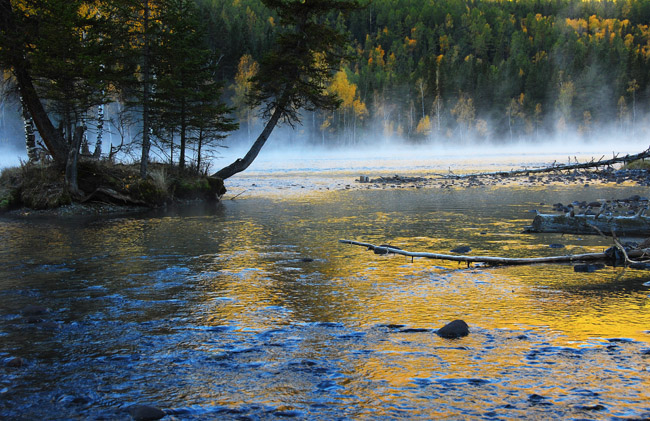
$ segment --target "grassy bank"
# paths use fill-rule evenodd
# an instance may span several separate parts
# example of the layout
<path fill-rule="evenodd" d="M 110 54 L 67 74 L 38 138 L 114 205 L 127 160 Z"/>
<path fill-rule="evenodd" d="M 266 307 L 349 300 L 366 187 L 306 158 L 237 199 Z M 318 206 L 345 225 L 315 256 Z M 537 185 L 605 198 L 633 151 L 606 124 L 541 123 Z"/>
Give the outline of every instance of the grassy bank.
<path fill-rule="evenodd" d="M 192 200 L 216 200 L 226 192 L 222 180 L 202 175 L 165 164 L 150 164 L 148 178 L 142 179 L 139 175 L 139 165 L 114 164 L 106 161 L 84 160 L 78 163 L 78 185 L 84 196 L 73 198 L 68 192 L 65 185 L 64 171 L 52 165 L 27 163 L 19 167 L 3 169 L 0 175 L 0 212 L 20 208 L 39 210 L 54 209 L 75 203 L 125 205 L 148 207 L 156 207 L 171 203 Z"/>

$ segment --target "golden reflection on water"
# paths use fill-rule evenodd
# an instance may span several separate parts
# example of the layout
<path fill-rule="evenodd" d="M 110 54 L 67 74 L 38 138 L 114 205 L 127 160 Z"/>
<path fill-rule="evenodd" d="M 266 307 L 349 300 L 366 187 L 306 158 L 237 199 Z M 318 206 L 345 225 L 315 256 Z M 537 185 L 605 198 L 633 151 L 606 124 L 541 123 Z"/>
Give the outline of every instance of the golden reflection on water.
<path fill-rule="evenodd" d="M 334 400 L 353 405 L 361 418 L 400 416 L 423 418 L 482 415 L 485 401 L 493 408 L 537 394 L 548 395 L 556 407 L 570 409 L 580 404 L 573 388 L 596 388 L 604 399 L 616 400 L 617 411 L 631 410 L 648 395 L 644 386 L 650 378 L 641 356 L 632 357 L 607 351 L 608 338 L 625 338 L 648 343 L 650 311 L 646 272 L 612 267 L 593 273 L 576 273 L 570 264 L 483 268 L 450 262 L 377 255 L 360 247 L 338 244 L 340 237 L 380 244 L 387 243 L 410 250 L 446 253 L 460 244 L 472 247 L 471 254 L 516 257 L 599 251 L 609 246 L 608 240 L 597 237 L 522 234 L 522 228 L 532 220 L 531 207 L 581 197 L 585 191 L 558 187 L 546 190 L 502 189 L 375 191 L 350 191 L 271 200 L 255 198 L 220 203 L 208 211 L 57 224 L 8 224 L 2 235 L 11 239 L 12 248 L 2 248 L 2 257 L 10 261 L 13 252 L 34 263 L 61 264 L 67 271 L 45 271 L 31 278 L 12 281 L 2 287 L 28 288 L 65 288 L 53 295 L 82 294 L 74 308 L 93 305 L 88 296 L 106 294 L 122 306 L 109 316 L 135 325 L 181 320 L 159 329 L 161 337 L 195 329 L 223 327 L 235 333 L 219 337 L 221 330 L 206 330 L 213 335 L 187 334 L 181 343 L 168 346 L 208 353 L 213 360 L 200 368 L 216 371 L 217 377 L 205 380 L 199 369 L 190 369 L 188 390 L 177 392 L 225 405 L 260 402 L 309 405 L 318 373 L 309 378 L 290 368 L 307 360 L 313 365 L 330 364 Z M 437 337 L 432 331 L 455 319 L 463 319 L 470 325 L 470 336 L 454 342 Z M 526 404 L 513 407 L 528 418 L 545 418 L 545 407 Z M 619 196 L 614 190 L 594 189 L 598 197 Z M 620 384 L 631 385 L 629 403 L 621 395 Z M 279 332 L 278 347 L 269 346 L 274 331 Z M 235 360 L 225 369 L 213 368 L 227 359 Z M 427 331 L 405 333 L 395 325 Z M 551 243 L 562 243 L 565 249 L 549 248 Z M 248 337 L 267 333 L 268 337 L 253 340 Z M 230 351 L 249 347 L 253 351 L 240 353 Z M 103 287 L 89 293 L 87 285 Z"/>
<path fill-rule="evenodd" d="M 338 244 L 340 238 L 356 239 L 377 244 L 387 243 L 410 250 L 446 253 L 462 244 L 472 247 L 470 254 L 514 257 L 535 256 L 602 251 L 610 245 L 608 239 L 550 234 L 522 234 L 522 228 L 533 219 L 529 210 L 544 202 L 566 201 L 584 194 L 583 190 L 556 188 L 550 191 L 511 187 L 442 191 L 433 190 L 340 192 L 276 200 L 241 200 L 219 204 L 213 214 L 175 217 L 116 219 L 106 223 L 90 221 L 61 226 L 42 222 L 34 235 L 10 234 L 15 252 L 28 257 L 46 243 L 45 259 L 55 263 L 84 252 L 110 256 L 110 268 L 104 262 L 97 272 L 118 280 L 146 273 L 158 264 L 150 256 L 189 256 L 207 292 L 203 298 L 209 305 L 204 321 L 212 325 L 233 323 L 249 329 L 270 328 L 274 325 L 316 321 L 349 323 L 353 325 L 402 324 L 411 327 L 436 328 L 456 318 L 463 318 L 472 326 L 483 329 L 549 329 L 559 343 L 581 342 L 596 338 L 623 337 L 647 342 L 650 316 L 648 289 L 642 285 L 650 278 L 644 271 L 610 267 L 592 274 L 574 273 L 572 265 L 545 265 L 491 268 L 467 268 L 466 264 L 391 256 L 378 256 L 359 247 Z M 589 193 L 601 197 L 614 197 L 621 193 L 603 188 Z M 549 248 L 550 243 L 563 243 L 564 249 Z"/>
<path fill-rule="evenodd" d="M 515 329 L 542 328 L 557 333 L 556 340 L 561 343 L 586 341 L 595 338 L 622 337 L 648 341 L 646 321 L 650 313 L 643 272 L 613 268 L 589 274 L 575 273 L 571 265 L 545 265 L 481 269 L 470 269 L 456 263 L 417 259 L 413 262 L 401 256 L 377 256 L 361 248 L 336 244 L 339 237 L 358 239 L 376 244 L 387 243 L 411 250 L 445 252 L 458 245 L 471 245 L 473 254 L 498 255 L 511 257 L 536 256 L 601 251 L 609 245 L 607 240 L 591 237 L 522 234 L 521 229 L 532 220 L 532 213 L 525 217 L 528 207 L 538 203 L 522 203 L 492 197 L 505 194 L 502 190 L 470 194 L 459 191 L 447 193 L 449 211 L 438 201 L 428 205 L 419 204 L 418 192 L 405 192 L 380 199 L 363 197 L 363 193 L 345 192 L 327 196 L 327 201 L 302 198 L 297 211 L 289 201 L 278 201 L 273 205 L 290 211 L 260 226 L 246 222 L 230 228 L 222 242 L 227 250 L 238 250 L 237 254 L 221 261 L 220 278 L 230 278 L 225 289 L 233 294 L 237 303 L 228 315 L 220 311 L 220 318 L 241 318 L 241 309 L 263 305 L 282 307 L 288 312 L 278 320 L 346 321 L 359 324 L 396 323 L 419 327 L 435 328 L 455 318 L 464 318 L 471 325 L 486 329 L 506 328 Z M 248 320 L 242 324 L 267 325 L 263 320 Z M 548 247 L 556 241 L 567 247 L 559 250 Z M 299 261 L 304 257 L 315 258 L 310 264 Z M 529 192 L 518 192 L 514 198 L 524 197 Z M 287 242 L 295 248 L 282 249 Z"/>

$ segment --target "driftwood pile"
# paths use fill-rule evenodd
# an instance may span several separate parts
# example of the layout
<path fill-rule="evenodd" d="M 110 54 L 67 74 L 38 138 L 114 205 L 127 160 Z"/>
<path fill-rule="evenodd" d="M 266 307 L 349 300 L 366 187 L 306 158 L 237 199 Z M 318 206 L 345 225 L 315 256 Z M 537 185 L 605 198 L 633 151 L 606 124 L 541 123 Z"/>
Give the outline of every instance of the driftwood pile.
<path fill-rule="evenodd" d="M 648 198 L 636 195 L 629 198 L 620 200 L 602 200 L 589 203 L 576 201 L 566 206 L 559 203 L 553 204 L 553 209 L 561 214 L 546 214 L 538 213 L 535 217 L 531 226 L 525 227 L 524 232 L 535 233 L 558 233 L 583 235 L 595 234 L 616 235 L 627 237 L 645 238 L 650 236 L 650 217 L 645 215 L 648 208 Z"/>

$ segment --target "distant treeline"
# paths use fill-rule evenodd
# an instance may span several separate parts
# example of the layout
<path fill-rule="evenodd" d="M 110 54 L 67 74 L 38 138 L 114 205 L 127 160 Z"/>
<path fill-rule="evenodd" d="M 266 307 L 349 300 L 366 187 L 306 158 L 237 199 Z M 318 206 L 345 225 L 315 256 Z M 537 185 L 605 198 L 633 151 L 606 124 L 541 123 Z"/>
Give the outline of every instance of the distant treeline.
<path fill-rule="evenodd" d="M 326 146 L 373 141 L 381 136 L 416 142 L 464 142 L 470 139 L 509 141 L 569 134 L 587 138 L 606 129 L 634 137 L 647 131 L 650 100 L 650 0 L 594 1 L 572 0 L 375 0 L 348 16 L 331 13 L 324 19 L 350 38 L 342 68 L 326 88 L 340 97 L 341 107 L 335 111 L 303 112 L 302 128 L 295 135 Z M 20 95 L 30 157 L 37 155 L 36 130 L 54 158 L 65 161 L 77 130 L 83 135 L 82 153 L 102 156 L 102 132 L 110 128 L 112 146 L 108 156 L 135 155 L 141 151 L 146 164 L 149 145 L 163 159 L 200 169 L 226 134 L 239 127 L 252 142 L 265 122 L 247 104 L 261 59 L 274 45 L 282 29 L 278 17 L 259 0 L 0 0 L 0 61 L 5 99 L 12 96 L 18 111 Z"/>
<path fill-rule="evenodd" d="M 650 0 L 601 1 L 565 0 L 474 1 L 470 0 L 374 0 L 363 10 L 346 19 L 330 15 L 331 24 L 348 31 L 353 40 L 343 72 L 334 79 L 331 89 L 339 93 L 344 103 L 338 112 L 307 116 L 304 123 L 313 139 L 324 142 L 356 143 L 367 130 L 417 141 L 453 139 L 457 141 L 472 137 L 502 139 L 532 138 L 567 132 L 588 136 L 606 126 L 627 134 L 639 133 L 644 124 L 649 97 L 650 19 Z M 222 74 L 240 94 L 230 94 L 238 110 L 242 127 L 255 125 L 254 115 L 242 106 L 245 75 L 254 71 L 254 65 L 272 41 L 274 18 L 257 0 L 201 0 L 210 20 L 209 31 L 214 47 L 223 53 Z"/>

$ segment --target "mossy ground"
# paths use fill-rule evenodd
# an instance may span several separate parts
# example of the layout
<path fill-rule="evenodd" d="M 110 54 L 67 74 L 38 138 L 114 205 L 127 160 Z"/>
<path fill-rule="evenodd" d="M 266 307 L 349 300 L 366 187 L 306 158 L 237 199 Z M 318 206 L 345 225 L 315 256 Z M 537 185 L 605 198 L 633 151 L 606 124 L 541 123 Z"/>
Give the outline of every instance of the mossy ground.
<path fill-rule="evenodd" d="M 142 179 L 139 174 L 139 165 L 115 164 L 107 161 L 83 160 L 78 163 L 78 186 L 85 195 L 90 197 L 89 202 L 113 203 L 118 205 L 138 203 L 144 206 L 155 207 L 176 201 L 193 200 L 215 200 L 225 192 L 222 180 L 201 175 L 164 164 L 150 164 L 147 178 Z M 66 190 L 64 172 L 53 165 L 28 163 L 19 167 L 3 169 L 0 175 L 0 211 L 24 207 L 38 210 L 59 208 L 75 201 Z M 99 190 L 116 192 L 113 196 L 103 193 L 91 194 Z"/>

